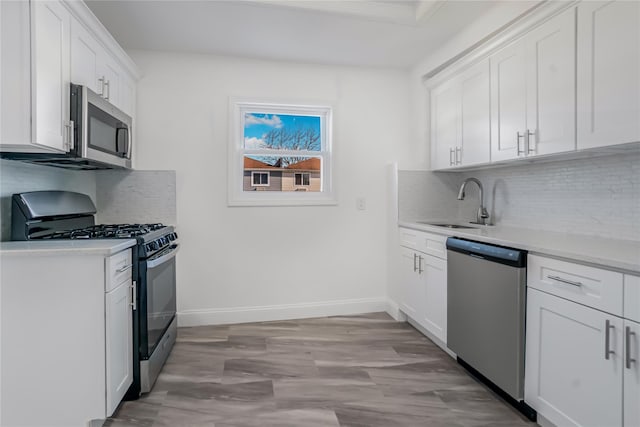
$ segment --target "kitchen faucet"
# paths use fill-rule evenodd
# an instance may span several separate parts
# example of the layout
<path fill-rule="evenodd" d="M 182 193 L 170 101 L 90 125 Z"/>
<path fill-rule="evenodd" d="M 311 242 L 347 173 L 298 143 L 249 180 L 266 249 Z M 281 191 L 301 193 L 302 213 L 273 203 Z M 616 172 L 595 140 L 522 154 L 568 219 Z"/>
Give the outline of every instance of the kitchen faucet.
<path fill-rule="evenodd" d="M 465 188 L 468 182 L 473 182 L 477 184 L 479 188 L 479 192 L 480 206 L 477 211 L 476 224 L 488 225 L 488 221 L 489 215 L 484 205 L 483 192 L 483 187 L 480 181 L 476 178 L 470 177 L 465 180 L 460 187 L 457 199 L 460 200 L 464 200 L 465 196 Z"/>

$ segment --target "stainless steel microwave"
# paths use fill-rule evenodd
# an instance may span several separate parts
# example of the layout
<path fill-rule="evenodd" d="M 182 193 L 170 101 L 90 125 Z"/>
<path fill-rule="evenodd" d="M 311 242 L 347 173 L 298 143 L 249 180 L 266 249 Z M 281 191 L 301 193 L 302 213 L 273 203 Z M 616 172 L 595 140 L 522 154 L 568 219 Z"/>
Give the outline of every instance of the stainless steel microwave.
<path fill-rule="evenodd" d="M 67 153 L 0 152 L 0 157 L 15 160 L 36 164 L 53 166 L 67 169 L 84 170 L 123 168 L 131 168 L 132 140 L 132 118 L 111 104 L 96 93 L 84 86 L 70 84 L 70 125 L 72 130 Z"/>
<path fill-rule="evenodd" d="M 124 168 L 131 168 L 132 132 L 131 133 L 132 118 L 120 110 L 96 93 L 84 86 L 71 84 L 70 111 L 70 119 L 73 124 L 73 153 L 76 157 L 105 164 L 117 166 Z"/>

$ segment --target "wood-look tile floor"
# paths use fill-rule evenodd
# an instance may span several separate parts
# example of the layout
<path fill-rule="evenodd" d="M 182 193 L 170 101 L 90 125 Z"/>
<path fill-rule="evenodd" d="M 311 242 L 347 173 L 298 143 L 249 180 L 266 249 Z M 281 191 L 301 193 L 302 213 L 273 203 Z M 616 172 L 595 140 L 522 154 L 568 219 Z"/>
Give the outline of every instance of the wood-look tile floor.
<path fill-rule="evenodd" d="M 230 325 L 179 328 L 177 342 L 152 391 L 137 401 L 125 402 L 105 425 L 111 427 L 263 426 L 268 427 L 389 426 L 434 427 L 535 426 L 477 381 L 438 347 L 406 323 L 395 321 L 384 312 L 364 315 Z"/>

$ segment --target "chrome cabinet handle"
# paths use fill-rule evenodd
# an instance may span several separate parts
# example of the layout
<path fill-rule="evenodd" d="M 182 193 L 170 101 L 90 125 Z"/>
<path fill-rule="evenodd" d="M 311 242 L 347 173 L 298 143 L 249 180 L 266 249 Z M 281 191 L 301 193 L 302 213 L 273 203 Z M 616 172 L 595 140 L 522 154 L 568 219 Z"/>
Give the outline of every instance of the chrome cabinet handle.
<path fill-rule="evenodd" d="M 110 81 L 105 81 L 104 84 L 107 90 L 107 93 L 105 97 L 104 95 L 104 99 L 109 100 L 110 98 Z M 103 90 L 104 92 L 104 89 Z"/>
<path fill-rule="evenodd" d="M 422 259 L 423 259 L 421 255 L 419 255 L 418 258 L 418 274 L 423 274 L 421 273 L 425 270 L 422 269 Z"/>
<path fill-rule="evenodd" d="M 455 163 L 454 159 L 453 161 L 454 152 L 454 148 L 450 148 L 449 152 L 450 156 L 449 157 L 450 162 L 450 166 L 453 166 Z"/>
<path fill-rule="evenodd" d="M 75 143 L 74 138 L 74 122 L 72 121 L 68 121 L 70 122 L 64 123 L 64 127 L 66 131 L 65 142 L 66 147 L 67 151 L 71 151 L 74 147 Z"/>
<path fill-rule="evenodd" d="M 581 282 L 573 281 L 557 276 L 552 276 L 548 275 L 547 278 L 553 280 L 563 283 L 578 287 L 581 287 L 583 284 Z"/>
<path fill-rule="evenodd" d="M 521 156 L 520 155 L 525 153 L 525 150 L 520 150 L 520 140 L 526 137 L 524 136 L 526 135 L 519 133 L 521 132 L 517 132 L 517 156 Z"/>
<path fill-rule="evenodd" d="M 117 273 L 121 273 L 126 271 L 132 268 L 133 265 L 131 264 L 122 267 L 116 270 Z"/>
<path fill-rule="evenodd" d="M 417 270 L 416 264 L 417 254 L 414 253 L 413 256 L 414 261 L 413 262 L 413 271 L 416 272 Z"/>
<path fill-rule="evenodd" d="M 132 301 L 131 306 L 132 304 L 132 310 L 135 311 L 137 310 L 136 306 L 137 306 L 137 285 L 136 281 L 132 281 Z"/>
<path fill-rule="evenodd" d="M 531 136 L 535 140 L 536 133 L 529 130 L 527 130 L 526 133 L 525 144 L 526 142 L 526 152 L 529 153 L 534 153 L 536 152 L 536 148 L 535 146 L 532 150 L 531 146 L 530 141 L 531 143 Z"/>
<path fill-rule="evenodd" d="M 455 147 L 455 164 L 461 164 L 461 151 L 462 151 L 461 147 Z M 459 152 L 460 156 L 458 154 Z"/>
<path fill-rule="evenodd" d="M 610 350 L 610 331 L 611 329 L 615 329 L 615 326 L 611 324 L 610 320 L 607 319 L 605 323 L 605 359 L 609 361 L 611 353 L 612 354 L 616 354 L 614 350 Z"/>
<path fill-rule="evenodd" d="M 636 333 L 631 330 L 631 327 L 627 326 L 625 329 L 625 343 L 626 347 L 625 356 L 625 365 L 627 369 L 631 369 L 631 364 L 636 362 L 636 359 L 632 358 L 631 357 L 631 337 L 636 335 Z"/>
<path fill-rule="evenodd" d="M 98 81 L 100 84 L 100 91 L 99 95 L 104 98 L 105 86 L 105 77 L 103 76 L 99 78 Z"/>

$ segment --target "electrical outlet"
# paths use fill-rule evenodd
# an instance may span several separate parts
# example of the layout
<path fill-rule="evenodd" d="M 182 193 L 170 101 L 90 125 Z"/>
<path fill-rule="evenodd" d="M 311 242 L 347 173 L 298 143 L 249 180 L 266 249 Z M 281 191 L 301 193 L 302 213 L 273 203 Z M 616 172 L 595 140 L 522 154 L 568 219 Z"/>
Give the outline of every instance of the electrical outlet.
<path fill-rule="evenodd" d="M 363 197 L 358 197 L 356 200 L 356 204 L 357 210 L 365 210 L 366 208 L 366 199 Z"/>

